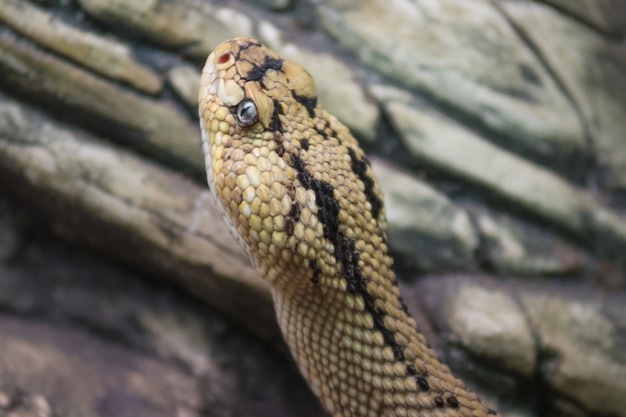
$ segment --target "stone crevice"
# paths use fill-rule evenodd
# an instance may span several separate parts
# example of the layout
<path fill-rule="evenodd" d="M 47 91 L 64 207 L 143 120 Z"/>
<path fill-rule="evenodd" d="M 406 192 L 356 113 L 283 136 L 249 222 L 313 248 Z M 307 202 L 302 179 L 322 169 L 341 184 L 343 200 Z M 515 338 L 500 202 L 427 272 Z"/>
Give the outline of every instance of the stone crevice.
<path fill-rule="evenodd" d="M 582 176 L 578 179 L 583 185 L 590 184 L 596 184 L 597 180 L 594 177 L 598 167 L 596 162 L 597 154 L 595 147 L 594 140 L 590 128 L 580 106 L 564 81 L 550 64 L 540 49 L 534 42 L 506 11 L 502 6 L 500 0 L 490 0 L 493 6 L 509 24 L 512 29 L 517 35 L 521 42 L 526 45 L 528 49 L 535 57 L 537 61 L 551 78 L 572 108 L 575 113 L 583 131 L 583 135 L 588 148 L 584 155 L 585 165 L 582 169 Z"/>

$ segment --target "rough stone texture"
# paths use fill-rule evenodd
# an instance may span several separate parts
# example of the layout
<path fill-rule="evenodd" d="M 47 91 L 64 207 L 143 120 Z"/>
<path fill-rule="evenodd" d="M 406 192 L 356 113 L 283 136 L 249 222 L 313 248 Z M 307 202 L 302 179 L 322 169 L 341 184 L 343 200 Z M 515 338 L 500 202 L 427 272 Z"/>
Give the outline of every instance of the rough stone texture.
<path fill-rule="evenodd" d="M 0 410 L 1 417 L 77 416 L 247 416 L 322 416 L 319 405 L 293 366 L 256 338 L 245 335 L 238 326 L 198 301 L 144 275 L 112 266 L 77 245 L 61 244 L 40 227 L 46 218 L 30 215 L 13 233 L 21 237 L 10 262 L 0 262 Z M 25 214 L 24 208 L 2 201 L 2 221 Z M 35 414 L 47 410 L 49 414 Z"/>
<path fill-rule="evenodd" d="M 622 192 L 626 191 L 626 150 L 624 146 L 624 110 L 626 106 L 626 78 L 623 73 L 626 66 L 626 48 L 616 42 L 609 42 L 600 34 L 570 19 L 559 14 L 547 6 L 535 5 L 531 7 L 526 3 L 505 0 L 503 7 L 513 20 L 541 52 L 550 66 L 556 73 L 579 107 L 590 133 L 600 171 L 605 171 L 605 182 L 611 187 L 617 188 Z M 626 14 L 626 5 L 621 12 Z"/>
<path fill-rule="evenodd" d="M 200 76 L 200 72 L 196 70 L 193 66 L 187 65 L 179 65 L 170 69 L 168 73 L 168 81 L 178 96 L 190 107 L 196 106 L 198 101 L 198 93 Z"/>
<path fill-rule="evenodd" d="M 24 197 L 45 203 L 44 194 L 54 198 L 55 204 L 51 207 L 40 204 L 44 210 L 60 211 L 71 210 L 75 216 L 61 216 L 60 221 L 49 226 L 75 239 L 105 246 L 129 262 L 140 263 L 151 257 L 150 264 L 161 270 L 162 275 L 167 276 L 173 271 L 178 271 L 175 279 L 180 280 L 183 273 L 188 285 L 211 298 L 234 315 L 242 314 L 247 309 L 260 321 L 245 319 L 246 323 L 260 334 L 277 334 L 276 326 L 270 326 L 272 314 L 269 291 L 230 236 L 224 224 L 215 218 L 216 209 L 211 200 L 206 198 L 208 192 L 174 172 L 162 169 L 127 152 L 108 147 L 83 132 L 56 126 L 48 119 L 6 98 L 0 101 L 0 156 L 3 178 L 13 178 L 16 182 L 29 185 L 15 191 L 25 193 Z M 85 222 L 94 222 L 93 226 L 106 231 L 105 235 L 82 234 Z M 233 295 L 243 291 L 255 302 L 245 306 L 239 305 Z M 123 240 L 116 232 L 132 231 L 133 240 Z M 213 280 L 204 279 L 208 275 L 214 276 Z"/>
<path fill-rule="evenodd" d="M 520 209 L 527 210 L 553 224 L 581 237 L 612 227 L 613 238 L 622 246 L 626 245 L 626 223 L 608 209 L 592 200 L 585 192 L 572 185 L 551 171 L 523 159 L 484 140 L 472 131 L 459 125 L 445 115 L 426 110 L 408 94 L 391 87 L 376 86 L 372 90 L 388 112 L 391 122 L 401 133 L 409 150 L 418 162 L 449 174 L 480 187 L 485 188 L 502 199 L 510 200 Z M 551 198 L 557 194 L 560 198 Z"/>
<path fill-rule="evenodd" d="M 32 40 L 62 55 L 107 77 L 127 83 L 140 90 L 154 94 L 159 92 L 162 87 L 162 82 L 157 74 L 134 58 L 130 49 L 125 44 L 100 36 L 65 23 L 59 19 L 50 18 L 48 13 L 23 1 L 13 0 L 5 0 L 0 10 L 0 20 L 18 32 L 28 37 Z"/>
<path fill-rule="evenodd" d="M 545 407 L 540 415 L 585 415 L 585 409 L 595 415 L 624 415 L 624 385 L 626 368 L 624 364 L 626 341 L 624 337 L 626 311 L 624 294 L 604 295 L 584 286 L 578 289 L 571 286 L 566 287 L 527 285 L 512 281 L 498 282 L 482 277 L 468 275 L 464 276 L 429 276 L 411 290 L 418 300 L 418 305 L 431 317 L 441 338 L 436 341 L 450 363 L 460 362 L 461 372 L 473 371 L 479 377 L 501 385 L 500 389 L 513 382 L 501 375 L 476 373 L 472 360 L 487 361 L 487 366 L 480 372 L 493 372 L 497 369 L 505 369 L 524 376 L 520 384 L 527 386 L 522 395 L 525 401 L 509 409 L 514 402 L 500 404 L 505 415 L 526 414 L 524 407 L 538 408 Z"/>
<path fill-rule="evenodd" d="M 197 146 L 196 138 L 199 134 L 199 129 L 182 115 L 171 108 L 143 97 L 134 92 L 125 89 L 103 80 L 84 70 L 61 60 L 17 38 L 9 32 L 3 31 L 0 35 L 0 69 L 4 72 L 0 84 L 7 88 L 20 94 L 27 94 L 40 103 L 55 107 L 53 111 L 69 110 L 88 117 L 93 121 L 91 126 L 98 125 L 107 133 L 117 135 L 119 141 L 172 161 L 179 165 L 188 165 L 200 170 L 203 166 L 202 156 L 196 154 Z M 177 146 L 172 149 L 169 145 L 173 139 L 177 137 Z M 46 78 L 41 78 L 42 71 L 46 74 Z"/>
<path fill-rule="evenodd" d="M 557 9 L 591 26 L 596 29 L 616 37 L 623 36 L 626 29 L 626 3 L 622 0 L 582 0 L 578 1 L 560 0 L 541 0 L 542 2 L 552 5 Z"/>
<path fill-rule="evenodd" d="M 478 240 L 467 213 L 456 206 L 445 196 L 422 182 L 375 159 L 372 164 L 376 177 L 382 182 L 385 195 L 386 212 L 389 225 L 389 240 L 391 249 L 396 253 L 403 264 L 425 270 L 440 269 L 472 269 L 475 261 L 474 254 L 477 248 Z"/>
<path fill-rule="evenodd" d="M 499 365 L 503 368 L 529 378 L 534 372 L 536 364 L 536 355 L 534 343 L 529 325 L 521 309 L 510 296 L 477 286 L 463 286 L 456 296 L 454 300 L 450 302 L 449 325 L 452 331 L 460 340 L 461 344 L 466 346 L 471 353 Z"/>
<path fill-rule="evenodd" d="M 588 153 L 580 123 L 573 109 L 538 61 L 488 0 L 424 2 L 373 0 L 354 2 L 347 0 L 327 0 L 320 2 L 319 11 L 322 24 L 337 40 L 355 53 L 362 62 L 406 87 L 425 94 L 461 112 L 495 133 L 498 141 L 508 147 L 531 153 L 545 161 L 557 155 L 561 157 L 574 156 L 580 157 Z"/>
<path fill-rule="evenodd" d="M 322 416 L 322 412 L 293 367 L 276 326 L 269 292 L 228 234 L 206 191 L 196 112 L 197 75 L 209 50 L 228 37 L 253 35 L 310 70 L 316 79 L 322 104 L 344 121 L 366 145 L 386 193 L 390 247 L 395 255 L 405 301 L 427 337 L 452 369 L 506 416 L 626 416 L 625 355 L 626 211 L 624 207 L 626 75 L 623 2 L 613 0 L 521 2 L 494 0 L 420 2 L 397 0 L 295 2 L 279 13 L 243 0 L 58 1 L 8 0 L 0 3 L 0 350 L 0 416 L 71 415 L 286 416 Z M 168 386 L 172 380 L 190 390 L 182 394 Z M 97 386 L 108 401 L 92 401 Z M 23 364 L 19 369 L 2 366 L 8 359 Z M 126 395 L 108 389 L 118 380 Z M 84 349 L 73 356 L 71 342 Z"/>
<path fill-rule="evenodd" d="M 289 8 L 293 2 L 290 0 L 246 0 L 247 2 L 271 9 L 276 10 L 283 10 Z"/>
<path fill-rule="evenodd" d="M 121 26 L 149 40 L 165 47 L 182 49 L 187 54 L 200 58 L 205 58 L 217 44 L 226 39 L 239 36 L 252 36 L 252 19 L 240 12 L 230 8 L 215 7 L 210 1 L 192 0 L 184 0 L 172 1 L 168 0 L 138 1 L 129 2 L 124 0 L 79 0 L 80 4 L 89 15 L 109 25 Z"/>
<path fill-rule="evenodd" d="M 540 341 L 540 346 L 545 362 L 541 368 L 542 377 L 555 392 L 564 396 L 563 402 L 574 399 L 588 409 L 606 415 L 623 415 L 626 408 L 626 377 L 624 329 L 608 317 L 601 306 L 609 300 L 604 296 L 587 297 L 583 300 L 566 300 L 552 296 L 529 294 L 523 294 L 521 300 Z M 618 314 L 622 317 L 626 316 L 626 298 L 622 297 L 614 300 L 616 306 L 620 306 Z"/>
<path fill-rule="evenodd" d="M 27 393 L 32 394 L 31 407 L 39 410 L 31 415 L 53 416 L 52 411 L 58 415 L 89 417 L 114 412 L 119 416 L 170 416 L 178 410 L 198 410 L 201 406 L 202 397 L 199 393 L 198 382 L 188 375 L 184 375 L 171 366 L 156 363 L 148 358 L 110 346 L 102 346 L 86 336 L 51 325 L 32 323 L 27 325 L 15 319 L 0 318 L 0 372 L 3 376 L 1 390 L 11 397 L 11 392 L 28 387 Z M 64 382 L 69 377 L 80 382 L 80 386 L 71 386 Z"/>
<path fill-rule="evenodd" d="M 534 400 L 537 393 L 534 385 L 528 386 L 528 374 L 536 371 L 537 360 L 532 327 L 528 324 L 523 311 L 515 300 L 514 295 L 505 290 L 502 284 L 486 277 L 469 274 L 464 275 L 430 274 L 423 277 L 417 284 L 402 288 L 410 311 L 417 317 L 418 326 L 428 337 L 442 357 L 468 385 L 505 416 L 521 416 L 544 415 L 537 412 Z M 428 317 L 427 328 L 422 319 Z M 487 302 L 495 303 L 490 313 L 491 306 Z"/>
<path fill-rule="evenodd" d="M 565 241 L 545 231 L 524 225 L 516 219 L 496 213 L 483 207 L 469 206 L 468 210 L 473 216 L 481 238 L 481 247 L 480 260 L 484 266 L 504 274 L 515 274 L 521 276 L 556 275 L 565 273 L 570 274 L 578 274 L 585 269 L 588 259 L 582 251 Z"/>

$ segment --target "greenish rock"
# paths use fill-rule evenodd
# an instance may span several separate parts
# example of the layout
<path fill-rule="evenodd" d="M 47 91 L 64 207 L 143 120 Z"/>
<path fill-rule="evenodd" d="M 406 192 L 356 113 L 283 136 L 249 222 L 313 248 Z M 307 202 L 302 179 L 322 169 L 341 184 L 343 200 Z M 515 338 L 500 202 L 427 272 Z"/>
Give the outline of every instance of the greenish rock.
<path fill-rule="evenodd" d="M 491 210 L 481 209 L 474 207 L 471 211 L 480 234 L 482 247 L 482 261 L 494 270 L 503 273 L 527 276 L 566 274 L 579 274 L 584 271 L 587 259 L 582 251 L 560 238 L 514 218 Z"/>
<path fill-rule="evenodd" d="M 109 133 L 113 139 L 173 164 L 204 172 L 204 160 L 199 152 L 200 134 L 198 126 L 168 103 L 154 101 L 132 90 L 126 89 L 96 76 L 92 73 L 58 58 L 4 31 L 0 33 L 0 69 L 2 76 L 0 83 L 21 94 L 38 100 L 40 104 L 49 104 L 56 112 L 62 109 L 80 113 L 82 122 L 97 120 L 96 125 Z"/>
<path fill-rule="evenodd" d="M 0 12 L 0 21 L 37 43 L 108 78 L 126 83 L 142 91 L 152 94 L 158 93 L 162 88 L 163 83 L 157 73 L 147 66 L 139 62 L 133 54 L 133 50 L 125 44 L 110 37 L 104 37 L 69 24 L 57 18 L 52 14 L 25 1 L 17 0 L 4 0 Z"/>
<path fill-rule="evenodd" d="M 572 97 L 579 108 L 590 134 L 596 158 L 602 172 L 597 173 L 608 186 L 626 192 L 626 148 L 624 144 L 626 97 L 626 48 L 617 43 L 607 42 L 606 38 L 585 26 L 556 12 L 551 8 L 540 4 L 511 1 L 506 1 L 502 3 L 503 9 L 539 50 Z"/>
<path fill-rule="evenodd" d="M 546 163 L 559 163 L 566 169 L 566 160 L 583 161 L 589 154 L 582 127 L 575 111 L 548 73 L 491 1 L 483 0 L 424 2 L 396 0 L 391 7 L 386 0 L 370 0 L 355 2 L 348 0 L 324 0 L 317 4 L 321 25 L 341 44 L 353 52 L 363 63 L 390 78 L 397 83 L 453 108 L 492 132 L 502 146 L 529 154 Z"/>
<path fill-rule="evenodd" d="M 220 43 L 228 39 L 239 36 L 253 36 L 253 22 L 248 16 L 234 9 L 216 6 L 209 1 L 181 0 L 177 1 L 161 0 L 143 0 L 139 1 L 111 0 L 79 0 L 79 4 L 91 16 L 97 20 L 123 27 L 165 47 L 184 48 L 185 54 L 198 58 L 205 58 Z"/>
<path fill-rule="evenodd" d="M 584 221 L 580 213 L 583 202 L 582 193 L 551 172 L 490 143 L 446 116 L 424 108 L 409 94 L 391 87 L 376 86 L 371 89 L 382 103 L 389 116 L 392 123 L 399 133 L 412 156 L 419 162 L 435 168 L 462 180 L 484 188 L 489 192 L 513 201 L 519 206 L 579 234 L 584 233 Z"/>
<path fill-rule="evenodd" d="M 168 82 L 172 87 L 176 94 L 184 101 L 187 106 L 196 108 L 198 101 L 198 94 L 200 83 L 200 73 L 194 66 L 182 64 L 171 68 L 168 72 Z"/>
<path fill-rule="evenodd" d="M 537 362 L 535 345 L 530 328 L 523 311 L 512 297 L 502 292 L 491 290 L 475 285 L 466 285 L 461 288 L 449 304 L 449 311 L 447 315 L 450 328 L 463 346 L 474 355 L 490 362 L 496 366 L 524 377 L 532 377 Z"/>
<path fill-rule="evenodd" d="M 587 193 L 551 171 L 522 158 L 485 140 L 472 131 L 458 124 L 450 118 L 427 108 L 410 94 L 391 86 L 372 86 L 372 91 L 382 104 L 390 120 L 416 162 L 438 170 L 464 182 L 471 184 L 513 204 L 517 210 L 522 210 L 585 239 L 587 244 L 597 250 L 617 253 L 626 246 L 626 223 L 613 211 L 595 200 Z M 595 240 L 589 235 L 603 237 Z"/>
<path fill-rule="evenodd" d="M 18 190 L 27 195 L 54 196 L 54 204 L 46 216 L 52 218 L 62 212 L 60 220 L 48 225 L 74 241 L 90 244 L 97 242 L 120 260 L 134 266 L 146 261 L 153 264 L 153 270 L 173 282 L 182 283 L 199 297 L 206 297 L 243 323 L 263 338 L 270 339 L 279 333 L 274 317 L 269 290 L 238 245 L 231 237 L 212 200 L 204 198 L 209 192 L 206 188 L 177 173 L 107 143 L 79 130 L 56 124 L 48 117 L 20 105 L 3 95 L 0 104 L 0 162 L 2 177 L 23 184 Z M 83 233 L 89 227 L 84 222 L 107 233 Z M 50 199 L 43 197 L 34 199 L 40 206 L 48 203 Z M 233 300 L 248 293 L 246 305 Z M 82 213 L 89 213 L 89 221 L 81 217 Z M 125 237 L 115 236 L 122 230 L 126 231 Z"/>
<path fill-rule="evenodd" d="M 602 308 L 603 300 L 594 296 L 582 301 L 562 299 L 555 296 L 528 294 L 519 296 L 532 326 L 537 334 L 542 354 L 541 377 L 550 388 L 567 399 L 573 398 L 588 411 L 600 415 L 626 416 L 626 369 L 625 342 L 622 336 L 626 329 L 620 328 L 604 314 Z M 625 315 L 623 294 L 616 296 L 621 298 L 620 314 Z M 620 300 L 612 300 L 617 304 Z"/>
<path fill-rule="evenodd" d="M 410 175 L 402 172 L 376 159 L 372 159 L 372 166 L 385 194 L 387 219 L 389 224 L 389 244 L 395 255 L 404 263 L 426 270 L 470 269 L 475 267 L 474 254 L 478 244 L 478 240 L 468 215 L 444 195 Z"/>
<path fill-rule="evenodd" d="M 580 0 L 576 1 L 566 0 L 539 0 L 552 6 L 563 14 L 570 15 L 576 19 L 581 20 L 595 29 L 609 35 L 617 37 L 624 34 L 626 27 L 626 3 L 622 0 Z"/>
<path fill-rule="evenodd" d="M 245 0 L 254 5 L 255 5 L 277 11 L 282 11 L 292 6 L 292 0 Z"/>

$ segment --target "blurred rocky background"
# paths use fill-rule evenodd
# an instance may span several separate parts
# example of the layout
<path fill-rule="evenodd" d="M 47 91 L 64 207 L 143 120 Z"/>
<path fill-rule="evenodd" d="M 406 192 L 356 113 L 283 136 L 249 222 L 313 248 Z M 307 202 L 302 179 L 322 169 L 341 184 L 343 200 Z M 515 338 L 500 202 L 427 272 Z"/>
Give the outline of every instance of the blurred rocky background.
<path fill-rule="evenodd" d="M 0 0 L 0 417 L 113 416 L 321 416 L 325 415 L 298 374 L 277 330 L 268 290 L 227 233 L 206 192 L 196 106 L 199 72 L 208 53 L 222 41 L 235 36 L 255 36 L 285 57 L 303 64 L 316 78 L 321 103 L 347 124 L 369 152 L 386 194 L 390 241 L 406 299 L 420 326 L 445 361 L 495 408 L 508 416 L 626 416 L 626 0 L 437 0 Z"/>

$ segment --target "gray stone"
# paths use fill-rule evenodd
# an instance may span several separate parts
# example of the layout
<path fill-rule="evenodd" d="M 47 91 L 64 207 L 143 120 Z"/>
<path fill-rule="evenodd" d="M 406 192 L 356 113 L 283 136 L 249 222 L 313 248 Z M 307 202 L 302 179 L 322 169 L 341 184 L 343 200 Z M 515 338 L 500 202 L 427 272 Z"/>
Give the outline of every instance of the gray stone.
<path fill-rule="evenodd" d="M 245 0 L 248 2 L 259 6 L 278 11 L 288 9 L 292 4 L 292 0 Z"/>
<path fill-rule="evenodd" d="M 22 234 L 23 218 L 16 213 L 10 210 L 9 205 L 4 201 L 0 200 L 0 263 L 9 261 L 15 257 L 19 252 L 22 240 Z"/>
<path fill-rule="evenodd" d="M 474 253 L 478 244 L 477 237 L 467 214 L 445 196 L 424 183 L 383 163 L 376 159 L 372 159 L 372 167 L 385 193 L 387 218 L 389 225 L 389 243 L 392 250 L 405 264 L 415 266 L 425 270 L 466 269 L 475 267 Z"/>
<path fill-rule="evenodd" d="M 85 11 L 96 19 L 111 24 L 124 27 L 163 46 L 168 47 L 184 48 L 186 54 L 199 58 L 206 58 L 213 48 L 223 41 L 238 36 L 252 36 L 252 20 L 243 13 L 233 9 L 214 6 L 211 2 L 198 0 L 187 0 L 171 1 L 165 0 L 143 1 L 109 0 L 78 0 Z"/>
<path fill-rule="evenodd" d="M 522 309 L 515 300 L 514 293 L 499 283 L 499 278 L 464 273 L 460 274 L 427 274 L 416 282 L 402 286 L 403 296 L 411 313 L 416 317 L 418 326 L 444 362 L 484 400 L 494 409 L 499 411 L 503 416 L 534 416 L 533 404 L 530 400 L 534 386 L 527 386 L 528 376 L 536 372 L 537 357 L 534 336 Z M 520 395 L 520 386 L 524 386 L 524 393 Z M 481 390 L 486 384 L 490 389 Z"/>
<path fill-rule="evenodd" d="M 605 240 L 610 236 L 610 241 L 603 242 L 588 240 L 591 245 L 596 244 L 604 248 L 612 247 L 615 252 L 626 245 L 626 224 L 617 214 L 593 199 L 584 191 L 569 183 L 555 173 L 517 156 L 484 140 L 473 132 L 457 124 L 450 118 L 425 108 L 410 94 L 389 86 L 373 86 L 372 91 L 382 103 L 393 125 L 399 132 L 405 144 L 417 162 L 444 172 L 449 175 L 479 187 L 499 197 L 512 202 L 518 210 L 522 209 L 576 235 L 588 238 L 589 231 L 596 232 Z"/>
<path fill-rule="evenodd" d="M 149 417 L 162 417 L 175 415 L 178 408 L 200 410 L 204 399 L 200 392 L 199 381 L 176 367 L 112 344 L 104 343 L 91 339 L 84 333 L 34 321 L 26 322 L 0 316 L 0 374 L 2 378 L 2 389 L 13 405 L 5 415 L 0 409 L 0 414 L 4 416 L 35 417 L 50 417 L 58 415 L 70 417 L 93 417 L 105 415 Z"/>
<path fill-rule="evenodd" d="M 26 238 L 21 256 L 6 264 L 0 263 L 0 307 L 4 313 L 0 317 L 0 417 L 43 417 L 32 411 L 50 408 L 54 417 L 120 417 L 201 416 L 250 415 L 269 417 L 298 415 L 312 417 L 321 415 L 319 404 L 292 367 L 270 347 L 259 342 L 220 314 L 180 291 L 150 282 L 154 274 L 135 271 L 103 261 L 93 254 L 76 246 L 68 246 L 44 232 Z M 14 204 L 11 209 L 19 212 L 22 207 Z"/>
<path fill-rule="evenodd" d="M 523 377 L 532 377 L 536 364 L 535 346 L 531 331 L 523 311 L 511 297 L 502 292 L 487 289 L 474 285 L 466 285 L 461 288 L 450 303 L 450 309 L 448 318 L 450 327 L 465 349 L 496 366 L 507 370 Z"/>
<path fill-rule="evenodd" d="M 85 70 L 60 59 L 18 39 L 7 31 L 2 31 L 0 35 L 0 66 L 3 76 L 0 83 L 17 92 L 36 99 L 39 103 L 53 105 L 55 110 L 68 109 L 90 117 L 99 121 L 97 125 L 109 133 L 119 142 L 125 142 L 127 146 L 137 148 L 156 157 L 160 157 L 175 165 L 190 167 L 200 172 L 204 172 L 204 162 L 199 148 L 200 134 L 198 126 L 171 105 L 153 100 L 100 78 Z M 81 117 L 84 124 L 87 117 Z"/>
<path fill-rule="evenodd" d="M 623 35 L 626 28 L 626 3 L 622 0 L 579 0 L 575 1 L 567 0 L 540 0 L 540 1 L 553 6 L 562 13 L 569 14 L 574 18 L 582 21 L 596 29 L 609 35 L 617 37 Z"/>
<path fill-rule="evenodd" d="M 603 300 L 592 297 L 584 301 L 568 300 L 546 295 L 522 294 L 520 298 L 531 324 L 537 333 L 544 363 L 541 363 L 542 377 L 550 388 L 567 399 L 572 397 L 587 410 L 596 414 L 605 415 L 626 416 L 626 377 L 625 344 L 622 336 L 626 329 L 617 327 L 602 311 Z M 621 298 L 621 315 L 626 314 L 624 309 L 625 301 L 622 293 Z M 613 303 L 620 303 L 616 298 Z"/>
<path fill-rule="evenodd" d="M 198 102 L 198 94 L 200 83 L 200 72 L 194 66 L 182 64 L 171 68 L 168 72 L 168 81 L 178 96 L 190 107 L 196 107 Z"/>
<path fill-rule="evenodd" d="M 589 28 L 559 14 L 549 7 L 534 3 L 511 1 L 504 1 L 502 5 L 507 14 L 533 42 L 574 99 L 582 114 L 590 133 L 597 160 L 602 168 L 607 171 L 605 180 L 609 186 L 626 191 L 626 148 L 624 144 L 626 97 L 626 49 L 618 44 L 609 42 L 603 37 Z"/>
<path fill-rule="evenodd" d="M 514 201 L 517 205 L 549 219 L 577 233 L 583 233 L 584 228 L 583 220 L 579 214 L 583 199 L 579 191 L 549 171 L 520 158 L 484 140 L 471 131 L 455 123 L 452 119 L 425 109 L 408 94 L 394 88 L 378 86 L 371 88 L 375 95 L 380 99 L 390 118 L 414 158 L 420 163 L 433 167 L 465 181 L 481 186 L 498 195 Z"/>
<path fill-rule="evenodd" d="M 362 62 L 404 86 L 424 94 L 460 112 L 493 132 L 503 146 L 529 153 L 542 160 L 554 163 L 572 158 L 576 160 L 589 154 L 580 122 L 573 108 L 546 71 L 491 2 L 487 0 L 421 2 L 397 0 L 391 4 L 385 0 L 371 0 L 356 2 L 348 0 L 323 0 L 318 7 L 322 25 L 343 45 L 354 52 Z"/>
<path fill-rule="evenodd" d="M 137 60 L 133 55 L 133 51 L 125 44 L 110 37 L 104 37 L 71 25 L 47 12 L 24 1 L 16 0 L 4 0 L 0 10 L 0 20 L 21 34 L 67 58 L 108 78 L 126 83 L 139 90 L 152 94 L 158 93 L 162 88 L 163 83 L 157 73 Z"/>
<path fill-rule="evenodd" d="M 480 233 L 482 248 L 482 261 L 489 265 L 493 270 L 503 273 L 527 276 L 566 274 L 581 274 L 585 269 L 587 258 L 582 251 L 556 236 L 506 215 L 489 210 L 473 207 L 471 211 L 475 219 L 475 224 Z"/>
<path fill-rule="evenodd" d="M 61 234 L 76 241 L 104 246 L 119 259 L 132 264 L 148 262 L 166 278 L 179 282 L 201 297 L 205 297 L 266 339 L 279 335 L 268 289 L 221 221 L 212 200 L 204 198 L 209 191 L 181 175 L 106 144 L 83 132 L 59 126 L 40 114 L 23 108 L 9 98 L 0 99 L 0 166 L 5 177 L 12 178 L 20 193 L 37 196 L 36 202 L 50 210 L 46 215 L 59 220 L 49 225 Z M 86 223 L 107 233 L 85 234 Z M 51 208 L 41 196 L 54 195 L 55 203 Z M 248 302 L 244 306 L 237 300 L 244 294 L 248 294 Z M 115 236 L 122 230 L 125 237 Z M 89 213 L 88 220 L 80 214 Z"/>

